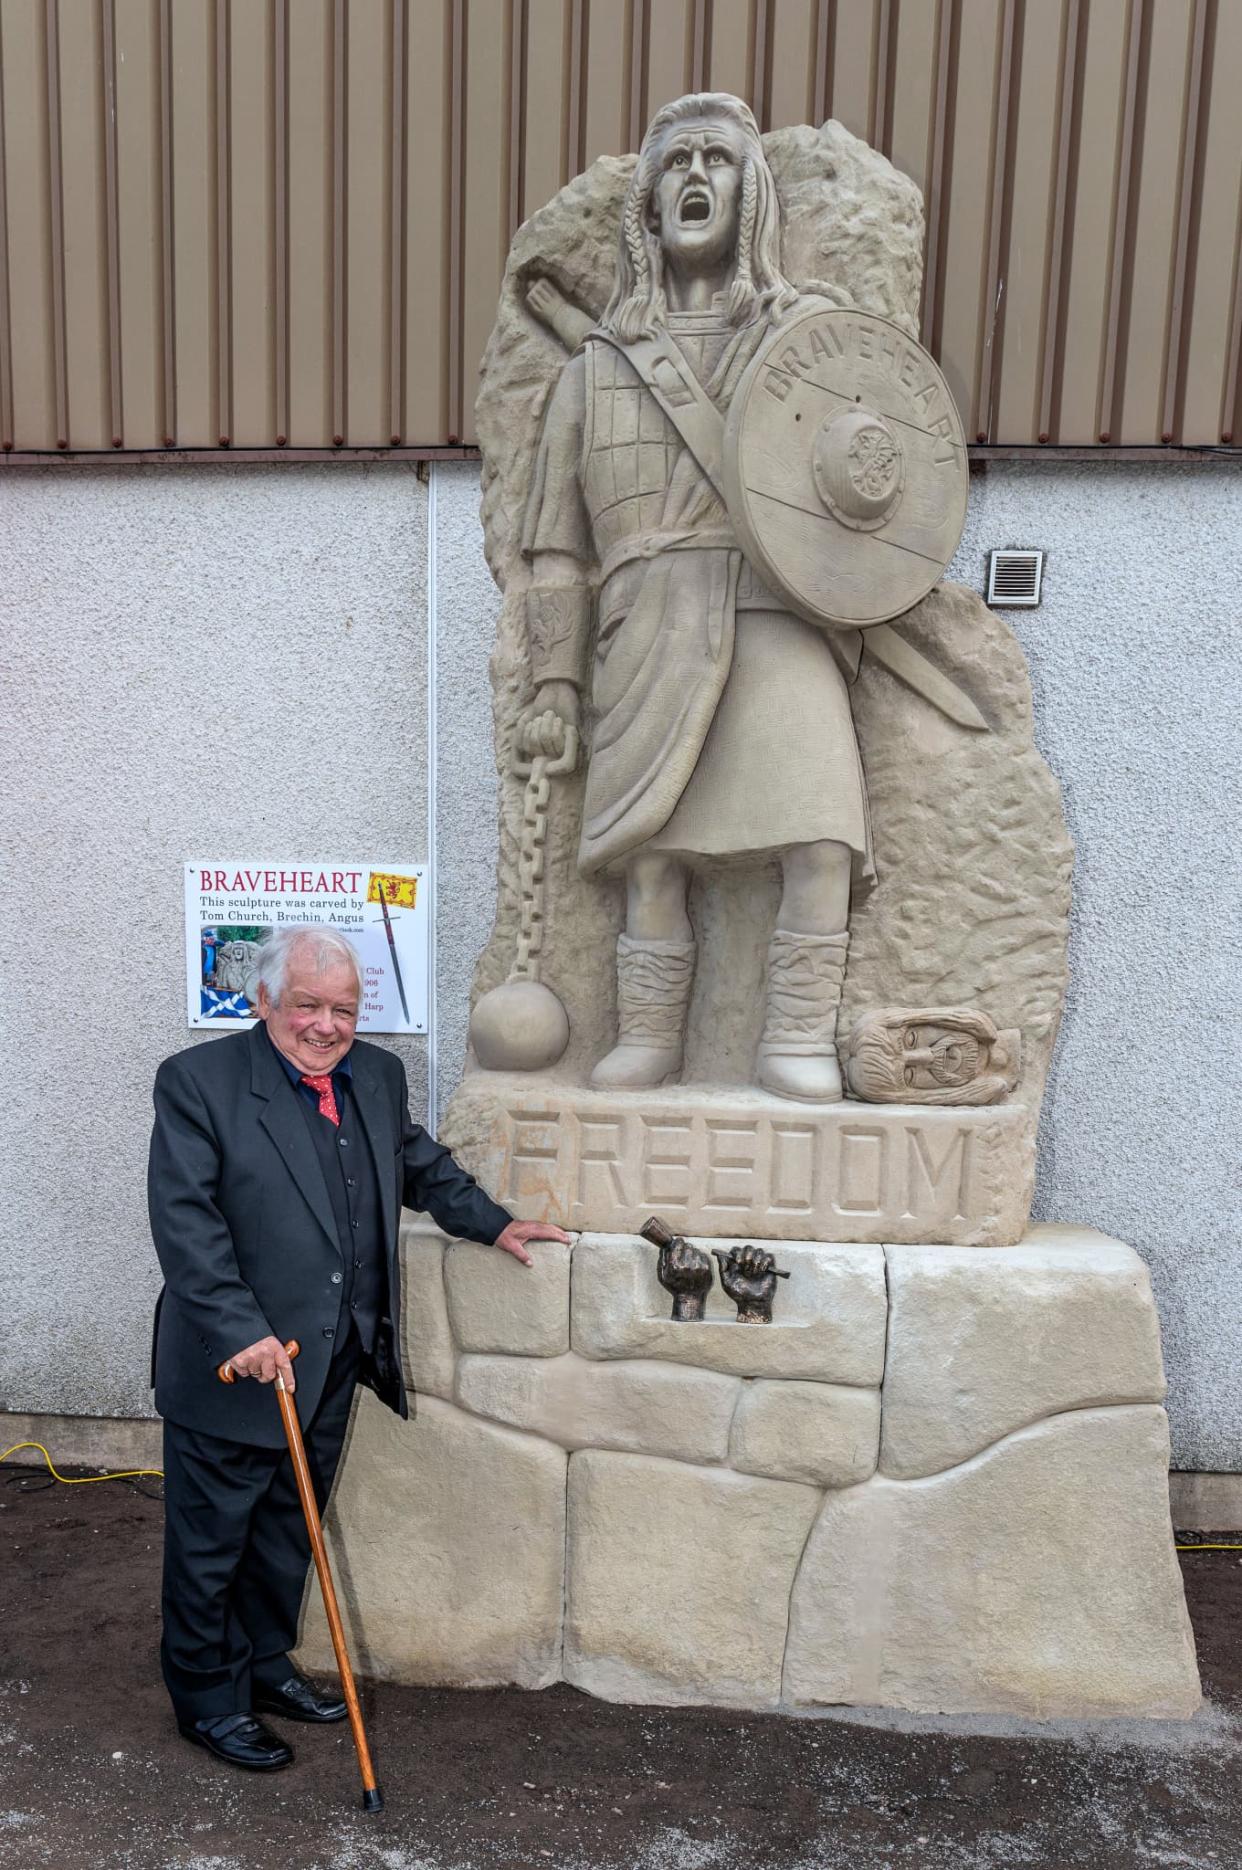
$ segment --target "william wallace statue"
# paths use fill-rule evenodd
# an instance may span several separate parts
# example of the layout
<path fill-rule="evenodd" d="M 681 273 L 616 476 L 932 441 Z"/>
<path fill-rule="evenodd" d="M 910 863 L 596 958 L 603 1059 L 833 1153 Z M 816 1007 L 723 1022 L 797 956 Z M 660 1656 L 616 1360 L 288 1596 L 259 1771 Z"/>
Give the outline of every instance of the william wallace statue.
<path fill-rule="evenodd" d="M 692 95 L 666 107 L 650 123 L 626 199 L 614 291 L 602 322 L 564 368 L 548 407 L 522 542 L 533 566 L 527 614 L 536 697 L 522 728 L 527 752 L 558 752 L 563 726 L 577 725 L 584 692 L 594 715 L 579 854 L 584 873 L 625 871 L 627 923 L 618 944 L 619 1042 L 591 1074 L 596 1086 L 643 1089 L 677 1076 L 696 949 L 685 901 L 692 864 L 780 855 L 784 891 L 768 954 L 767 1015 L 757 1063 L 758 1081 L 777 1092 L 818 1101 L 842 1096 L 834 1037 L 847 945 L 851 873 L 870 873 L 866 795 L 846 687 L 860 656 L 858 632 L 828 634 L 784 609 L 744 558 L 721 496 L 629 357 L 634 342 L 665 333 L 722 415 L 757 348 L 800 297 L 780 272 L 777 194 L 751 110 L 730 95 Z M 593 590 L 599 590 L 593 667 L 586 669 Z"/>
<path fill-rule="evenodd" d="M 916 541 L 897 556 L 928 572 L 920 588 L 866 616 L 879 546 L 867 538 L 897 514 L 911 447 L 940 448 L 958 488 L 962 466 L 930 404 L 944 386 L 930 359 L 879 319 L 847 340 L 823 332 L 849 315 L 797 290 L 781 272 L 779 199 L 752 112 L 735 96 L 700 93 L 663 107 L 646 133 L 624 204 L 614 287 L 604 315 L 564 367 L 548 404 L 521 540 L 532 572 L 526 615 L 535 698 L 520 722 L 520 751 L 557 757 L 589 700 L 590 746 L 578 863 L 584 875 L 625 875 L 626 925 L 617 945 L 619 1041 L 591 1073 L 595 1087 L 641 1090 L 678 1076 L 697 954 L 686 898 L 691 868 L 780 860 L 783 892 L 767 955 L 766 1012 L 755 1068 L 759 1084 L 783 1095 L 821 1103 L 843 1096 L 835 1039 L 847 950 L 851 891 L 873 881 L 866 789 L 848 695 L 863 649 L 852 615 L 872 624 L 917 600 L 940 573 L 921 497 Z M 774 554 L 757 544 L 736 464 L 764 455 L 736 426 L 757 382 L 773 404 L 763 413 L 815 448 L 801 463 L 809 494 L 781 485 L 783 446 L 767 444 L 768 506 L 779 534 Z M 854 342 L 864 358 L 899 372 L 910 421 L 896 424 L 826 386 L 821 373 Z M 861 608 L 832 610 L 790 587 L 782 556 L 816 575 L 823 550 L 796 533 L 828 521 Z M 929 665 L 885 628 L 885 661 L 931 700 Z M 795 403 L 813 393 L 821 398 L 804 424 Z"/>

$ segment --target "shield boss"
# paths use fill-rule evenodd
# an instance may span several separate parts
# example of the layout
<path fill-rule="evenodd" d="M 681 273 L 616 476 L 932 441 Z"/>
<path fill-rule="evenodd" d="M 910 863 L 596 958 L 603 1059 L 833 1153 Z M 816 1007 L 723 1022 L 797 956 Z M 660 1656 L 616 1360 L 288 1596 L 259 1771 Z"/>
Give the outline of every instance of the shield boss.
<path fill-rule="evenodd" d="M 934 360 L 894 324 L 868 313 L 823 307 L 808 310 L 777 330 L 750 364 L 733 399 L 726 426 L 723 479 L 733 522 L 745 554 L 767 584 L 797 613 L 819 624 L 862 628 L 897 616 L 919 601 L 939 579 L 960 539 L 966 512 L 969 475 L 963 431 L 950 391 Z"/>

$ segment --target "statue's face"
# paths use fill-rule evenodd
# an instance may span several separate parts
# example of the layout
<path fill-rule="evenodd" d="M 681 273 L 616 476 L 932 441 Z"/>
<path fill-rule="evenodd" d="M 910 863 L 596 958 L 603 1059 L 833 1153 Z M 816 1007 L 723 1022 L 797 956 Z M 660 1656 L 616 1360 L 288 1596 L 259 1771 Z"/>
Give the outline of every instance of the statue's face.
<path fill-rule="evenodd" d="M 709 269 L 731 258 L 736 250 L 744 154 L 740 132 L 728 123 L 707 120 L 682 122 L 670 131 L 662 144 L 660 173 L 653 192 L 650 212 L 667 260 L 685 270 Z"/>
<path fill-rule="evenodd" d="M 907 1026 L 901 1029 L 902 1061 L 902 1076 L 905 1086 L 926 1089 L 945 1087 L 961 1087 L 971 1082 L 986 1065 L 986 1054 L 976 1038 L 966 1033 L 947 1031 L 927 1026 Z"/>
<path fill-rule="evenodd" d="M 925 1024 L 909 1024 L 898 1017 L 882 1022 L 876 1021 L 871 1034 L 871 1066 L 887 1081 L 885 1088 L 924 1091 L 965 1087 L 987 1068 L 987 1053 L 977 1038 L 968 1033 Z"/>

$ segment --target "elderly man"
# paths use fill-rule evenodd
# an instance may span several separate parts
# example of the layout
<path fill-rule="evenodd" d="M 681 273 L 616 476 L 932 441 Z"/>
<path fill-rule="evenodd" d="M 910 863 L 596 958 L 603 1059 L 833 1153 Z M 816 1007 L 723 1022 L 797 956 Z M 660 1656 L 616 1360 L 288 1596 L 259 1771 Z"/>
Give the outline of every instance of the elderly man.
<path fill-rule="evenodd" d="M 181 1733 L 233 1765 L 269 1771 L 291 1764 L 293 1751 L 256 1717 L 263 1712 L 314 1723 L 341 1720 L 347 1712 L 339 1696 L 302 1678 L 289 1661 L 309 1559 L 309 1546 L 276 1404 L 263 1390 L 279 1374 L 291 1391 L 296 1379 L 283 1344 L 300 1341 L 296 1386 L 309 1463 L 322 1508 L 333 1482 L 355 1385 L 362 1381 L 403 1418 L 408 1410 L 396 1336 L 400 1307 L 398 1232 L 401 1205 L 429 1212 L 447 1234 L 495 1245 L 529 1266 L 531 1239 L 568 1240 L 559 1227 L 513 1220 L 409 1115 L 404 1070 L 396 1055 L 354 1039 L 363 983 L 355 949 L 337 933 L 312 927 L 280 930 L 264 944 L 252 987 L 260 1017 L 254 1029 L 173 1055 L 158 1069 L 149 1171 L 150 1224 L 165 1283 L 157 1304 L 153 1358 L 156 1409 L 163 1415 L 166 1518 L 161 1661 Z M 216 1372 L 226 1360 L 246 1383 L 222 1386 Z"/>

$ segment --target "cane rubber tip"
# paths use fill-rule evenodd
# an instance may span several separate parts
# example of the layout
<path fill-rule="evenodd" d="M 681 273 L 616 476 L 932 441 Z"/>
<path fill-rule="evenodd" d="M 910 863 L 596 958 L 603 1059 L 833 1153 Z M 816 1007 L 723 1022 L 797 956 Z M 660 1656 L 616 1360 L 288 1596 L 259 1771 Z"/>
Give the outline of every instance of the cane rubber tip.
<path fill-rule="evenodd" d="M 371 1789 L 364 1790 L 362 1797 L 362 1809 L 369 1814 L 375 1814 L 383 1811 L 384 1805 L 382 1792 L 378 1786 Z"/>

